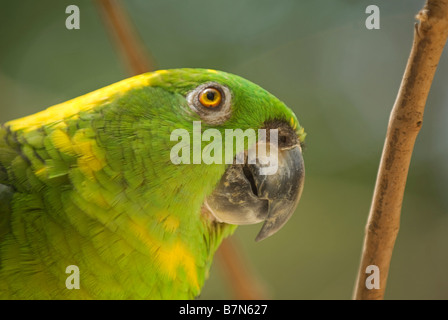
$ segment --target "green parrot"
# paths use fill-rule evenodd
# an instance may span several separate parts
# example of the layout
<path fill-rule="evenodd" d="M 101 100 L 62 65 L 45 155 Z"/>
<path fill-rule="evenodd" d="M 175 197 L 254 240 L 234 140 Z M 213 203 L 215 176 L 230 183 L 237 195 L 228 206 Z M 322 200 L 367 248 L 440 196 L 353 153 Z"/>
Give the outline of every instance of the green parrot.
<path fill-rule="evenodd" d="M 208 274 L 214 254 L 223 239 L 233 233 L 237 225 L 264 222 L 256 240 L 262 240 L 279 230 L 294 212 L 300 198 L 304 181 L 304 168 L 302 149 L 305 133 L 293 112 L 282 102 L 260 87 L 236 75 L 209 69 L 171 69 L 142 74 L 54 106 L 35 114 L 3 124 L 0 129 L 0 299 L 190 299 L 198 296 Z M 254 147 L 259 149 L 263 146 L 279 155 L 275 173 L 262 171 L 272 165 L 258 157 L 253 162 L 245 161 Z M 247 129 L 256 130 L 256 140 L 220 148 L 217 142 L 232 131 L 238 133 L 230 140 L 248 136 Z M 259 129 L 265 129 L 266 134 L 263 141 Z"/>

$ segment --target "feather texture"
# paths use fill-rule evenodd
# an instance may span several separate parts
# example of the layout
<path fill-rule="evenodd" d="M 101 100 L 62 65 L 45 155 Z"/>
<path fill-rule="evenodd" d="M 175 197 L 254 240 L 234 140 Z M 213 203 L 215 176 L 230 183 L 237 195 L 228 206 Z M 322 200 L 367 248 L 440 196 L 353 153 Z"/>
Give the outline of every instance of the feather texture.
<path fill-rule="evenodd" d="M 170 150 L 174 143 L 170 141 L 170 134 L 175 129 L 183 128 L 191 132 L 193 121 L 201 120 L 190 109 L 185 98 L 189 91 L 208 81 L 216 81 L 228 87 L 232 93 L 232 116 L 226 123 L 214 127 L 223 132 L 227 128 L 259 128 L 268 119 L 281 119 L 294 124 L 299 135 L 304 133 L 293 113 L 282 103 L 263 89 L 237 76 L 212 70 L 194 69 L 178 69 L 161 71 L 139 75 L 50 108 L 39 113 L 3 124 L 0 132 L 0 298 L 53 299 L 81 298 L 120 299 L 169 299 L 192 298 L 198 295 L 208 274 L 214 253 L 223 238 L 233 232 L 235 226 L 217 223 L 200 212 L 204 199 L 213 189 L 226 169 L 226 164 L 198 165 L 174 165 L 170 160 Z M 65 271 L 68 265 L 77 265 L 80 271 L 80 289 L 67 290 L 65 282 L 68 275 Z"/>

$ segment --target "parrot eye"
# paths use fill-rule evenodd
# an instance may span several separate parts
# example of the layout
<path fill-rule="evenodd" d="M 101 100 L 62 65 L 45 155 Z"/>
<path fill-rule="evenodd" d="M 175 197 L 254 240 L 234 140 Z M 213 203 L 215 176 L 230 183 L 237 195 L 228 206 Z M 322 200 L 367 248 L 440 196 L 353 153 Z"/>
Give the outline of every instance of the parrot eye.
<path fill-rule="evenodd" d="M 216 89 L 211 87 L 212 88 L 207 88 L 202 91 L 199 95 L 199 102 L 205 107 L 209 107 L 213 108 L 219 106 L 220 103 L 222 99 L 222 96 L 219 90 Z"/>
<path fill-rule="evenodd" d="M 214 82 L 210 82 L 202 84 L 187 94 L 187 101 L 191 109 L 200 116 L 203 121 L 209 124 L 222 124 L 231 117 L 231 99 L 232 97 L 229 89 L 221 84 Z"/>

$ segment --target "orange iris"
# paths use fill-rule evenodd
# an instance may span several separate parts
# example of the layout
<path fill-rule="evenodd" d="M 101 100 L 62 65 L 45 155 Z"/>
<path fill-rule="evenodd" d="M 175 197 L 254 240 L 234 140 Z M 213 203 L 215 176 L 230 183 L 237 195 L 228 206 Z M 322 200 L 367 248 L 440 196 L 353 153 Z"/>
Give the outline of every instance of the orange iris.
<path fill-rule="evenodd" d="M 213 108 L 218 106 L 221 102 L 222 98 L 221 92 L 218 90 L 214 88 L 205 88 L 199 95 L 199 100 L 201 104 L 205 107 L 209 108 L 209 107 Z"/>

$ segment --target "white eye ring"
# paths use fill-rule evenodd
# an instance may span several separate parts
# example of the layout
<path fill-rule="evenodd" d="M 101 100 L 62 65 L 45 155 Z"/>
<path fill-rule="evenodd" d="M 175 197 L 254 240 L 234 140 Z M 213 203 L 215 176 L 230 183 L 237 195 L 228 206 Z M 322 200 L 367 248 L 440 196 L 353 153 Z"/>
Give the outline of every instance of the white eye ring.
<path fill-rule="evenodd" d="M 220 84 L 216 82 L 208 82 L 200 85 L 193 90 L 188 93 L 186 97 L 189 106 L 194 112 L 198 114 L 203 121 L 209 124 L 216 125 L 222 124 L 230 118 L 231 114 L 231 104 L 232 96 L 230 91 L 227 87 Z M 202 105 L 199 99 L 199 95 L 207 88 L 213 88 L 219 90 L 221 94 L 221 101 L 219 105 L 212 108 L 208 108 Z"/>

